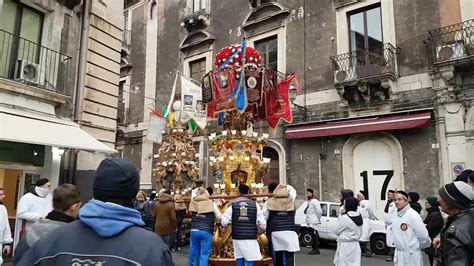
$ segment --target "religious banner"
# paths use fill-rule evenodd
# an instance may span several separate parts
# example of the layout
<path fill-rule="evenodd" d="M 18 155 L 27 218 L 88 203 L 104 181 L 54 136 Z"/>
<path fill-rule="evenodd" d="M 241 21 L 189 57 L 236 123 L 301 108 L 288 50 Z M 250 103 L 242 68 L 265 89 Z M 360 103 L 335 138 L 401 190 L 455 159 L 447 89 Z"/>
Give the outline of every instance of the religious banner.
<path fill-rule="evenodd" d="M 181 78 L 181 88 L 182 105 L 181 112 L 181 122 L 184 123 L 188 122 L 192 118 L 201 129 L 204 129 L 207 123 L 207 113 L 206 104 L 203 103 L 202 98 L 202 92 L 201 87 L 192 81 L 188 78 L 182 75 Z"/>
<path fill-rule="evenodd" d="M 281 120 L 291 123 L 292 119 L 291 104 L 289 98 L 289 92 L 290 86 L 297 86 L 296 75 L 292 74 L 286 78 L 277 85 L 276 89 L 266 91 L 267 115 L 267 121 L 271 128 L 275 128 Z"/>
<path fill-rule="evenodd" d="M 245 73 L 245 79 L 247 91 L 247 100 L 249 105 L 260 103 L 262 99 L 262 95 L 263 89 L 262 91 L 263 84 L 262 71 L 258 71 L 246 70 Z"/>
<path fill-rule="evenodd" d="M 205 104 L 212 102 L 213 98 L 212 89 L 212 84 L 211 73 L 207 73 L 203 78 L 201 87 L 202 91 L 202 99 Z"/>
<path fill-rule="evenodd" d="M 156 143 L 161 144 L 162 142 L 162 131 L 165 129 L 167 120 L 163 117 L 153 112 L 151 113 L 150 114 L 149 123 L 146 138 L 149 140 L 151 140 Z"/>
<path fill-rule="evenodd" d="M 232 93 L 236 86 L 235 74 L 234 70 L 229 69 L 222 71 L 211 71 L 212 88 L 213 102 L 209 104 L 210 111 L 213 111 L 208 116 L 214 117 L 221 112 L 234 110 L 236 107 L 235 101 L 232 101 L 231 98 Z"/>

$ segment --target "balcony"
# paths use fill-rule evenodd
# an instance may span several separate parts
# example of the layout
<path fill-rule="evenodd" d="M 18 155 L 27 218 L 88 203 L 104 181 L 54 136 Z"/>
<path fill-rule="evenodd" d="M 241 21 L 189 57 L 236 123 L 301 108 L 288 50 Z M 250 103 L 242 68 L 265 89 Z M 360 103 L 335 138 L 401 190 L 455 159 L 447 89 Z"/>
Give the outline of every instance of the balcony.
<path fill-rule="evenodd" d="M 68 56 L 20 37 L 14 35 L 6 31 L 0 30 L 0 78 L 2 78 L 25 84 L 32 88 L 36 88 L 66 96 L 72 96 L 74 77 L 74 73 L 72 73 L 72 58 Z"/>
<path fill-rule="evenodd" d="M 181 23 L 181 26 L 185 27 L 188 31 L 193 31 L 194 29 L 198 29 L 203 28 L 209 25 L 210 19 L 210 15 L 207 9 L 192 10 L 194 9 L 192 8 L 187 7 L 182 9 L 181 9 L 179 13 L 179 19 Z"/>
<path fill-rule="evenodd" d="M 383 49 L 375 50 L 363 50 L 341 54 L 331 57 L 334 73 L 334 83 L 336 86 L 355 85 L 362 82 L 379 82 L 385 79 L 395 80 L 398 76 L 396 64 L 397 49 L 390 44 L 388 43 L 383 45 Z"/>
<path fill-rule="evenodd" d="M 456 65 L 470 63 L 474 63 L 474 19 L 456 24 L 432 30 L 429 31 L 429 38 L 427 42 L 431 55 L 432 62 L 435 66 Z"/>

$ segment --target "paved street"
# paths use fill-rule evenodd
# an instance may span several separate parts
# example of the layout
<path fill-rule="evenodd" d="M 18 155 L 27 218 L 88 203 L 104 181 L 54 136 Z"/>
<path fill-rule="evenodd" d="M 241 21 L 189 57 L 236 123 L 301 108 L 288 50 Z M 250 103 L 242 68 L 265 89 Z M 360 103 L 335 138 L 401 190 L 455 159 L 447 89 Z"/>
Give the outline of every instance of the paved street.
<path fill-rule="evenodd" d="M 302 248 L 298 254 L 296 258 L 296 265 L 300 266 L 311 265 L 333 265 L 333 260 L 335 252 L 335 247 L 326 247 L 321 249 L 321 255 L 307 255 L 310 249 L 308 248 Z M 393 265 L 393 262 L 385 262 L 385 256 L 375 256 L 370 258 L 362 257 L 362 265 L 367 266 Z M 181 251 L 173 252 L 173 260 L 176 266 L 187 266 L 188 251 L 187 247 Z M 424 265 L 429 265 L 428 259 L 425 255 L 425 260 Z"/>

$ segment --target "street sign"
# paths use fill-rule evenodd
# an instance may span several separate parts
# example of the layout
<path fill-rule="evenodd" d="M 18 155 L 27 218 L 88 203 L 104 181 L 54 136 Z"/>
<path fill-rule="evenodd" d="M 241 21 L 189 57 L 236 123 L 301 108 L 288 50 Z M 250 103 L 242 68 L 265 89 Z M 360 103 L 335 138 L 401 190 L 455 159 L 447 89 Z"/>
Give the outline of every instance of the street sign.
<path fill-rule="evenodd" d="M 453 173 L 456 175 L 460 175 L 465 169 L 465 162 L 454 162 L 452 163 L 451 164 Z"/>

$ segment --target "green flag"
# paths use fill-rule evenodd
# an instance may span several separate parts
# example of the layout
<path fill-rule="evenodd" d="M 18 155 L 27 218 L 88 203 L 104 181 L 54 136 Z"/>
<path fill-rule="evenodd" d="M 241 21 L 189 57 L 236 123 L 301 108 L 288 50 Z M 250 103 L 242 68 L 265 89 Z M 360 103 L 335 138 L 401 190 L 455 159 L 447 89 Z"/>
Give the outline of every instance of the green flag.
<path fill-rule="evenodd" d="M 193 134 L 196 132 L 196 131 L 198 127 L 197 123 L 192 119 L 188 121 L 188 125 L 189 131 L 190 129 Z"/>

